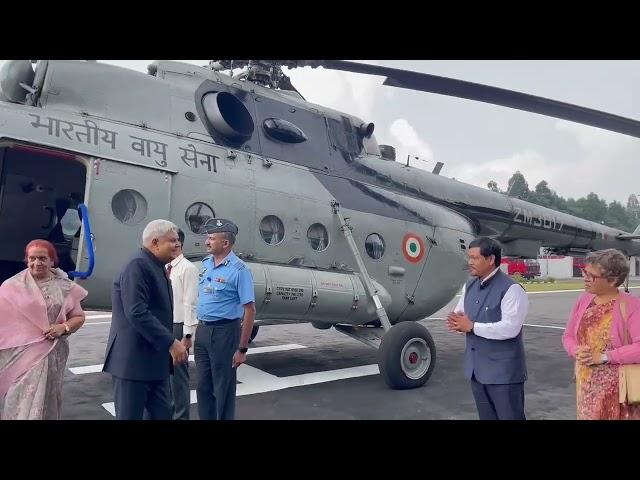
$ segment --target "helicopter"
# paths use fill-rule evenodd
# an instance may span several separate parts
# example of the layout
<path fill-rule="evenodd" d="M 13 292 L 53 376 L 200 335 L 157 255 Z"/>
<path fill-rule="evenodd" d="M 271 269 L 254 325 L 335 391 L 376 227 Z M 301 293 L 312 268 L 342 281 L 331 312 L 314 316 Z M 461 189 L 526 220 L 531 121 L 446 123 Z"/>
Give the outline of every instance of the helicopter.
<path fill-rule="evenodd" d="M 109 310 L 111 283 L 151 219 L 170 219 L 186 233 L 183 254 L 195 262 L 207 255 L 204 225 L 221 217 L 232 219 L 240 229 L 234 250 L 252 271 L 256 298 L 256 336 L 259 326 L 306 322 L 319 329 L 333 328 L 378 350 L 379 371 L 386 384 L 395 390 L 424 386 L 436 366 L 436 345 L 428 329 L 418 322 L 449 303 L 468 277 L 467 247 L 476 236 L 488 236 L 501 242 L 506 257 L 536 257 L 541 247 L 555 253 L 578 253 L 615 247 L 630 257 L 640 253 L 640 227 L 629 233 L 439 175 L 441 163 L 430 172 L 396 162 L 394 146 L 377 144 L 372 121 L 306 101 L 282 69 L 319 67 L 384 77 L 384 85 L 468 99 L 550 116 L 639 137 L 639 121 L 518 92 L 428 74 L 340 60 L 212 60 L 204 67 L 173 61 L 154 61 L 146 74 L 94 61 L 68 60 L 10 60 L 0 69 L 0 229 L 9 232 L 0 249 L 0 281 L 22 269 L 23 247 L 32 238 L 50 239 L 59 251 L 60 267 L 89 291 L 85 307 Z"/>

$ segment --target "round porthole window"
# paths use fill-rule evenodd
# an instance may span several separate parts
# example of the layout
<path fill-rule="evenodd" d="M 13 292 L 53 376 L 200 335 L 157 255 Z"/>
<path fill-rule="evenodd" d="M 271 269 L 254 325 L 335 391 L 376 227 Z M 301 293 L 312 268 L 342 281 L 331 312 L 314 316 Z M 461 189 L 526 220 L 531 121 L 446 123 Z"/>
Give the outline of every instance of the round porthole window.
<path fill-rule="evenodd" d="M 374 259 L 380 259 L 384 254 L 385 247 L 383 238 L 379 235 L 375 233 L 369 235 L 366 239 L 365 244 L 366 251 L 369 256 Z"/>
<path fill-rule="evenodd" d="M 207 204 L 202 202 L 196 202 L 188 207 L 185 213 L 185 223 L 194 234 L 205 234 L 204 226 L 208 220 L 215 218 L 215 213 L 211 207 Z"/>
<path fill-rule="evenodd" d="M 136 225 L 146 218 L 148 209 L 146 199 L 137 191 L 129 189 L 125 189 L 118 192 L 113 196 L 111 204 L 112 211 L 115 217 L 121 222 L 127 225 Z"/>
<path fill-rule="evenodd" d="M 269 245 L 276 245 L 282 242 L 284 238 L 284 226 L 281 220 L 276 216 L 270 215 L 263 218 L 259 226 L 261 238 Z"/>
<path fill-rule="evenodd" d="M 323 225 L 319 223 L 315 223 L 308 228 L 307 234 L 307 238 L 311 248 L 317 251 L 324 251 L 328 247 L 329 239 L 328 233 L 326 229 Z"/>

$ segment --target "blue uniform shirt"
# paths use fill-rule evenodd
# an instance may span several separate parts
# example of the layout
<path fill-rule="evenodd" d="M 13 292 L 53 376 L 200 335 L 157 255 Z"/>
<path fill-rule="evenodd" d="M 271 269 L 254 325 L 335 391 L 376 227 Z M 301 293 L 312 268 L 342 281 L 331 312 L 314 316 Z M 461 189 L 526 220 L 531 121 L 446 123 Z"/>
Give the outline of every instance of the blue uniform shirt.
<path fill-rule="evenodd" d="M 241 319 L 244 314 L 244 305 L 255 301 L 253 281 L 251 270 L 231 251 L 224 261 L 215 268 L 213 256 L 209 255 L 203 260 L 199 281 L 199 292 L 197 310 L 197 316 L 199 320 L 211 322 L 224 319 Z"/>

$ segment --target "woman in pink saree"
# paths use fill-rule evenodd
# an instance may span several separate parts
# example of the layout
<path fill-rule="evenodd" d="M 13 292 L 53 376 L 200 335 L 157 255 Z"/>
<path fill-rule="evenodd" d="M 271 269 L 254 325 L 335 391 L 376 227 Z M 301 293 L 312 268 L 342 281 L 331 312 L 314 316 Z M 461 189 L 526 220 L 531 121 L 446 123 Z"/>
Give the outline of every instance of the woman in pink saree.
<path fill-rule="evenodd" d="M 87 294 L 86 290 L 70 280 L 64 271 L 57 268 L 58 259 L 53 244 L 44 240 L 33 240 L 24 248 L 28 268 L 8 279 L 0 286 L 0 420 L 35 419 L 60 419 L 62 408 L 62 391 L 65 368 L 69 352 L 68 335 L 75 332 L 83 325 L 85 318 L 80 302 Z"/>

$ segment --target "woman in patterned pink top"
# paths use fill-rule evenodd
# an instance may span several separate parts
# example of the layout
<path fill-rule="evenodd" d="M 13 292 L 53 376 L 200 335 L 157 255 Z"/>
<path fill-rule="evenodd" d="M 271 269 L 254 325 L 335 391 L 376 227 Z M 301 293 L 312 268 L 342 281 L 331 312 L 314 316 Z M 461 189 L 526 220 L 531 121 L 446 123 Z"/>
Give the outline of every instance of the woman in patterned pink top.
<path fill-rule="evenodd" d="M 79 302 L 88 295 L 86 290 L 70 280 L 64 271 L 56 268 L 58 259 L 53 244 L 44 240 L 35 240 L 26 245 L 25 254 L 28 268 L 5 281 L 0 287 L 0 420 L 15 419 L 60 419 L 62 407 L 62 390 L 65 368 L 69 352 L 67 336 L 80 328 L 86 319 Z"/>
<path fill-rule="evenodd" d="M 564 347 L 570 357 L 575 358 L 575 369 L 577 396 L 577 419 L 589 420 L 640 419 L 640 405 L 630 405 L 626 403 L 619 403 L 618 372 L 620 364 L 633 364 L 640 363 L 640 300 L 634 296 L 620 292 L 618 288 L 625 280 L 629 272 L 627 258 L 615 248 L 590 253 L 586 258 L 583 273 L 585 292 L 577 301 L 572 310 L 568 324 L 562 339 Z M 628 329 L 630 341 L 625 345 L 625 328 Z M 625 318 L 622 318 L 621 302 L 624 306 Z"/>

